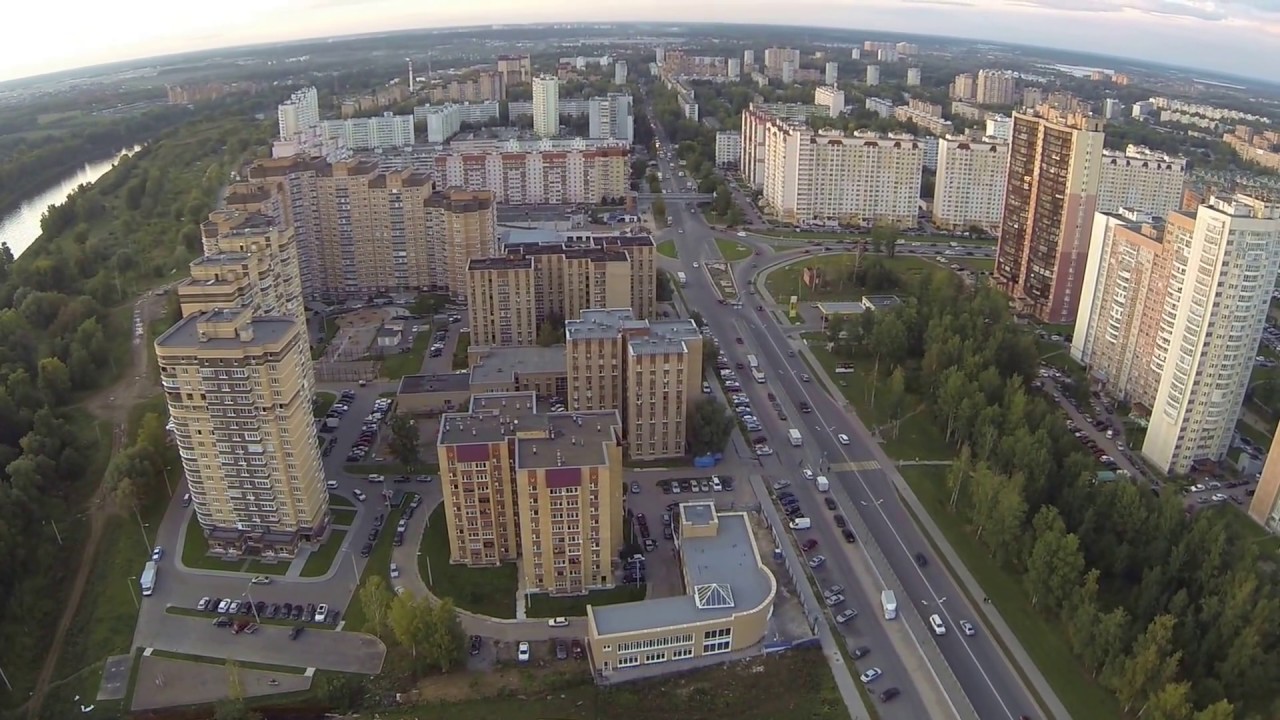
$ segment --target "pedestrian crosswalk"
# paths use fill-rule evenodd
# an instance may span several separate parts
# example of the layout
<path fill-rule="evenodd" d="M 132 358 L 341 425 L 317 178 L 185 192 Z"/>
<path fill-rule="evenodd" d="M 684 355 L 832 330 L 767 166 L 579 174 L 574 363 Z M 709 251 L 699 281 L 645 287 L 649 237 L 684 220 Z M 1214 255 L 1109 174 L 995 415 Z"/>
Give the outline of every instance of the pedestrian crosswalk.
<path fill-rule="evenodd" d="M 864 471 L 880 469 L 881 465 L 876 461 L 859 461 L 855 462 L 831 463 L 831 470 L 835 472 L 841 472 Z"/>

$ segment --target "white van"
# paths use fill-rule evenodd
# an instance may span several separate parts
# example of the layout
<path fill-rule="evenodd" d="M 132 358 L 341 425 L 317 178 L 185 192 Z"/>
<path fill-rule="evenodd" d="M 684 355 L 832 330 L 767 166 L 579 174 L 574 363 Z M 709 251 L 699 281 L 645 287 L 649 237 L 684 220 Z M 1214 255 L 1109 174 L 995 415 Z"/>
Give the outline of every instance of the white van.
<path fill-rule="evenodd" d="M 790 521 L 789 527 L 794 530 L 806 530 L 811 528 L 811 519 L 808 517 L 798 517 Z"/>
<path fill-rule="evenodd" d="M 940 636 L 946 635 L 947 629 L 945 625 L 938 614 L 934 614 L 929 617 L 929 623 L 935 635 Z"/>

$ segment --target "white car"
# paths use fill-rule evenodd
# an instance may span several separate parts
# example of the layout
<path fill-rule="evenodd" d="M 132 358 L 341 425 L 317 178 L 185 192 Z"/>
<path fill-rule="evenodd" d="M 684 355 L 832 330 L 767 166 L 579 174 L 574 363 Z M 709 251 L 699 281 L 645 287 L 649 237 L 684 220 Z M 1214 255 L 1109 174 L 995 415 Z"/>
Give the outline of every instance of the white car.
<path fill-rule="evenodd" d="M 530 661 L 531 655 L 530 644 L 526 641 L 522 641 L 518 644 L 517 655 L 517 661 L 521 663 L 526 663 Z"/>
<path fill-rule="evenodd" d="M 400 577 L 400 571 L 397 563 L 393 562 L 390 565 L 390 577 L 394 579 Z"/>
<path fill-rule="evenodd" d="M 151 555 L 151 561 L 160 561 L 164 554 L 164 550 L 162 546 L 157 545 L 153 549 Z"/>
<path fill-rule="evenodd" d="M 816 475 L 808 468 L 802 469 L 802 475 L 805 480 L 813 481 Z"/>
<path fill-rule="evenodd" d="M 845 602 L 846 597 L 842 594 L 837 594 L 826 597 L 825 601 L 828 607 L 833 607 Z"/>
<path fill-rule="evenodd" d="M 319 623 L 326 623 L 328 616 L 328 608 L 327 604 L 321 603 L 316 608 L 314 616 L 314 622 Z"/>
<path fill-rule="evenodd" d="M 713 477 L 711 480 L 711 487 L 714 492 L 719 492 L 723 491 L 723 486 L 721 480 L 717 477 Z"/>
<path fill-rule="evenodd" d="M 960 620 L 959 625 L 963 633 L 967 636 L 974 636 L 976 633 L 976 629 L 972 623 L 966 620 Z"/>
<path fill-rule="evenodd" d="M 692 263 L 692 267 L 696 269 L 700 268 L 700 264 L 696 261 Z"/>
<path fill-rule="evenodd" d="M 385 482 L 385 477 L 380 474 L 370 474 L 367 476 L 367 480 L 372 483 L 381 483 Z"/>
<path fill-rule="evenodd" d="M 812 557 L 807 561 L 810 567 L 815 569 L 825 563 L 825 557 L 822 555 L 817 555 Z"/>
<path fill-rule="evenodd" d="M 747 233 L 742 231 L 741 231 L 736 234 L 737 236 L 738 237 L 743 238 L 747 237 Z"/>
<path fill-rule="evenodd" d="M 871 683 L 882 675 L 882 671 L 878 668 L 873 667 L 864 672 L 860 677 L 860 680 L 865 684 Z"/>
<path fill-rule="evenodd" d="M 548 626 L 554 628 L 565 627 L 569 625 L 569 623 L 566 617 L 556 617 L 548 620 Z"/>
<path fill-rule="evenodd" d="M 338 481 L 331 479 L 326 480 L 326 488 L 331 490 L 338 488 Z"/>
<path fill-rule="evenodd" d="M 219 603 L 217 607 L 217 612 L 220 614 L 226 614 L 230 608 L 231 602 L 229 599 L 222 599 Z"/>
<path fill-rule="evenodd" d="M 253 584 L 262 585 L 266 585 L 271 584 L 272 580 L 269 576 L 263 575 L 257 575 L 252 578 L 250 582 Z"/>
<path fill-rule="evenodd" d="M 856 617 L 857 615 L 857 611 L 853 609 L 848 609 L 836 615 L 835 619 L 838 624 L 843 624 Z"/>
<path fill-rule="evenodd" d="M 838 434 L 837 438 L 841 445 L 849 445 L 851 441 L 848 435 L 842 434 Z"/>
<path fill-rule="evenodd" d="M 366 496 L 364 492 L 358 489 L 352 491 L 353 496 L 359 501 L 363 503 L 366 499 Z"/>

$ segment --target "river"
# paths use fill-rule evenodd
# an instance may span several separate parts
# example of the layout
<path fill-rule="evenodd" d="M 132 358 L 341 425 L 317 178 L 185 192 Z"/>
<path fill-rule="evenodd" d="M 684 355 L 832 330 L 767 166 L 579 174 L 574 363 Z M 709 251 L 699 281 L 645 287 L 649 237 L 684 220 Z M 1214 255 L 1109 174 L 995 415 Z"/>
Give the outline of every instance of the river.
<path fill-rule="evenodd" d="M 93 183 L 109 171 L 121 157 L 138 149 L 133 148 L 121 151 L 112 157 L 84 164 L 77 170 L 35 196 L 24 201 L 20 206 L 0 219 L 0 242 L 7 243 L 15 257 L 20 256 L 40 235 L 40 220 L 48 205 L 61 204 L 75 188 L 84 183 Z"/>

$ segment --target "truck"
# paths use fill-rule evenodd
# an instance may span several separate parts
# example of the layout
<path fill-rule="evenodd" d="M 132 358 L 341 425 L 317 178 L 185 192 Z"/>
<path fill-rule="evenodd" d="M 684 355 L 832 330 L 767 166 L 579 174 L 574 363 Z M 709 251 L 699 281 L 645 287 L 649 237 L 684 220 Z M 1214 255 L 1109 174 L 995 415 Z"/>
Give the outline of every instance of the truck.
<path fill-rule="evenodd" d="M 685 272 L 681 271 L 676 273 L 679 284 L 681 287 L 687 286 L 687 276 Z"/>
<path fill-rule="evenodd" d="M 828 492 L 830 487 L 828 478 L 824 476 L 818 476 L 815 480 L 817 490 L 821 492 Z"/>
<path fill-rule="evenodd" d="M 748 354 L 746 359 L 749 367 L 754 370 L 759 368 L 760 366 L 758 359 L 754 354 Z"/>
<path fill-rule="evenodd" d="M 891 590 L 883 590 L 881 600 L 885 620 L 892 620 L 896 618 L 897 612 L 897 603 L 895 593 Z"/>
<path fill-rule="evenodd" d="M 793 447 L 797 447 L 802 446 L 803 442 L 801 434 L 799 430 L 794 428 L 788 429 L 788 435 L 790 443 Z"/>
<path fill-rule="evenodd" d="M 149 596 L 153 594 L 155 587 L 158 566 L 155 561 L 148 561 L 145 566 L 140 578 L 141 595 L 145 596 Z"/>
<path fill-rule="evenodd" d="M 755 382 L 762 384 L 766 382 L 766 378 L 764 373 L 758 369 L 751 370 L 751 374 Z"/>

